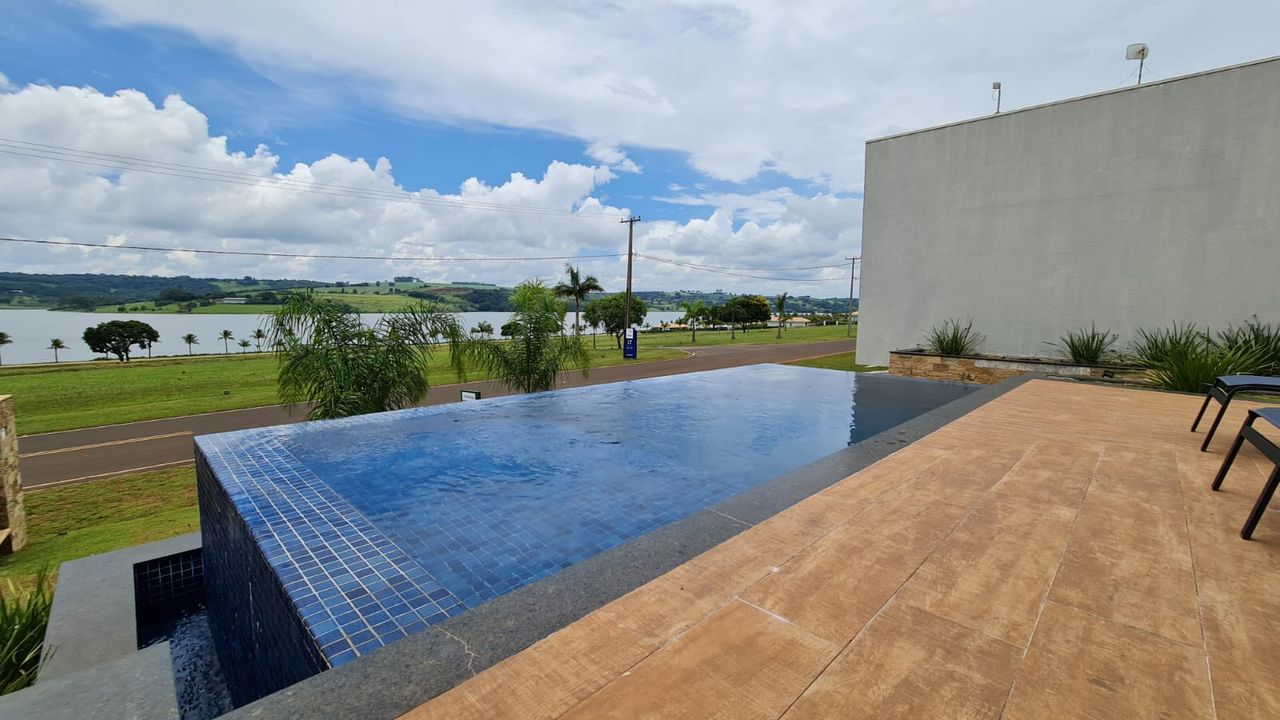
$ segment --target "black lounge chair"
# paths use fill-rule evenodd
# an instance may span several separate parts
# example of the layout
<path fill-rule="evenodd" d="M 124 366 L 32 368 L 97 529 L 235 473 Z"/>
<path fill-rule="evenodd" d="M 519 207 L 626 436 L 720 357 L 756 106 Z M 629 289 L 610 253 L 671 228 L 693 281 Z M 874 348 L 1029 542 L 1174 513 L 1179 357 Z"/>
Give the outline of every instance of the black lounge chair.
<path fill-rule="evenodd" d="M 1206 451 L 1234 395 L 1240 392 L 1250 392 L 1280 395 L 1280 377 L 1256 375 L 1228 375 L 1217 377 L 1210 388 L 1191 428 L 1195 432 L 1212 398 L 1221 402 L 1220 408 L 1201 446 L 1201 451 Z"/>
<path fill-rule="evenodd" d="M 1280 429 L 1280 406 L 1250 410 L 1248 416 L 1230 449 L 1212 485 L 1214 491 L 1219 490 L 1243 443 L 1246 439 L 1264 454 L 1275 465 L 1248 518 L 1240 533 L 1242 538 L 1249 539 L 1260 520 L 1280 483 L 1280 445 L 1265 437 L 1253 427 L 1255 420 L 1260 418 Z"/>

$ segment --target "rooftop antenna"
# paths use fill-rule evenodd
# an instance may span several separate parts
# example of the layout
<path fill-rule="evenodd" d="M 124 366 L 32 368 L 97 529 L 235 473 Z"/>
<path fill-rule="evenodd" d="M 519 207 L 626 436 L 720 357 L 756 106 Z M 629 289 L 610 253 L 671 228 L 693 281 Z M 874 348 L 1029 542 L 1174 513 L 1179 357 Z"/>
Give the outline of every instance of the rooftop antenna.
<path fill-rule="evenodd" d="M 1139 60 L 1139 65 L 1137 85 L 1140 85 L 1142 80 L 1142 74 L 1145 61 L 1149 53 L 1149 48 L 1144 42 L 1127 45 L 1126 54 L 1126 60 Z"/>
<path fill-rule="evenodd" d="M 999 114 L 1000 110 L 1002 93 L 1002 84 L 998 80 L 992 83 L 993 96 L 996 102 L 996 106 L 995 113 Z"/>

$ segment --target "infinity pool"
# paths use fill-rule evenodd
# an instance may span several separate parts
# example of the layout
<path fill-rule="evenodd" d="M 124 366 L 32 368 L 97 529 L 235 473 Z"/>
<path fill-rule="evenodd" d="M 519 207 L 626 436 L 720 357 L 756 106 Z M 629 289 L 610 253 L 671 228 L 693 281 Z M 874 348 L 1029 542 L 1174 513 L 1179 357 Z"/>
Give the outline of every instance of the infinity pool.
<path fill-rule="evenodd" d="M 317 422 L 197 437 L 207 583 L 237 587 L 279 583 L 279 610 L 269 598 L 250 603 L 229 590 L 209 590 L 211 622 L 218 623 L 218 596 L 230 611 L 221 618 L 226 628 L 272 614 L 301 617 L 306 638 L 284 638 L 310 653 L 308 637 L 320 651 L 308 660 L 317 669 L 334 666 L 654 530 L 967 394 L 972 386 L 778 365 L 760 365 Z M 230 652 L 253 667 L 253 643 L 230 640 Z M 248 558 L 264 558 L 267 568 L 254 571 Z"/>

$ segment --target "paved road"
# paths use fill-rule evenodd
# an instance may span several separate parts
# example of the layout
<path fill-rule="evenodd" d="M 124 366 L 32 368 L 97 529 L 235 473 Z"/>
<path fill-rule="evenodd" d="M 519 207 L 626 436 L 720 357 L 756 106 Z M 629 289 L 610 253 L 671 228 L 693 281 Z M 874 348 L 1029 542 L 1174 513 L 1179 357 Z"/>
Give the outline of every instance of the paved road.
<path fill-rule="evenodd" d="M 30 489 L 92 480 L 132 472 L 191 464 L 192 460 L 192 436 L 295 422 L 305 419 L 305 409 L 296 407 L 292 414 L 278 406 L 268 406 L 20 437 L 19 446 L 23 486 Z M 586 380 L 578 373 L 568 373 L 561 377 L 560 387 L 574 387 L 760 363 L 782 362 L 854 350 L 854 340 L 785 345 L 721 345 L 692 349 L 692 356 L 672 360 L 595 369 Z M 502 387 L 489 381 L 432 387 L 423 405 L 458 402 L 461 389 L 476 389 L 486 397 L 508 394 Z"/>

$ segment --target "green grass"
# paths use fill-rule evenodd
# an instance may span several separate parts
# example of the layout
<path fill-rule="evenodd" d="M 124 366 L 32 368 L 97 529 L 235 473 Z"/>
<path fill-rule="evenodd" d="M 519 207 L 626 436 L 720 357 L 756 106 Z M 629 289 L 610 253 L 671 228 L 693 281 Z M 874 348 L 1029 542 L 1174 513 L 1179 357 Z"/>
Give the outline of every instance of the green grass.
<path fill-rule="evenodd" d="M 782 339 L 778 340 L 776 328 L 762 329 L 754 329 L 744 333 L 740 329 L 736 334 L 736 339 L 732 339 L 729 330 L 717 331 L 698 330 L 697 335 L 697 344 L 692 343 L 690 331 L 640 333 L 640 347 L 678 347 L 691 349 L 704 346 L 732 344 L 776 344 L 807 343 L 850 339 L 844 325 L 795 328 L 784 330 Z M 856 324 L 853 328 L 853 338 L 857 335 Z M 600 342 L 612 341 L 601 336 Z"/>
<path fill-rule="evenodd" d="M 40 491 L 28 491 L 25 496 L 28 531 L 28 545 L 16 554 L 0 557 L 0 592 L 7 592 L 8 580 L 12 580 L 20 592 L 32 588 L 36 575 L 45 565 L 54 572 L 62 562 L 157 540 L 198 530 L 199 524 L 193 468 L 187 467 L 131 475 Z"/>
<path fill-rule="evenodd" d="M 825 369 L 841 370 L 855 372 L 878 371 L 888 369 L 882 366 L 870 366 L 858 364 L 854 352 L 848 352 L 795 361 L 785 364 Z"/>
<path fill-rule="evenodd" d="M 136 360 L 129 363 L 99 362 L 0 368 L 0 394 L 14 394 L 19 434 L 29 434 L 276 404 L 276 359 L 268 354 L 233 354 Z M 751 330 L 732 340 L 728 331 L 699 331 L 697 345 L 691 344 L 688 332 L 642 333 L 640 361 L 623 361 L 612 337 L 598 337 L 597 350 L 591 351 L 593 367 L 664 360 L 684 356 L 680 350 L 717 345 L 799 343 L 846 339 L 844 326 L 787 329 L 779 341 L 774 330 Z M 427 379 L 434 386 L 458 382 L 444 351 L 433 358 Z M 486 379 L 473 373 L 468 380 Z"/>
<path fill-rule="evenodd" d="M 104 362 L 0 368 L 0 394 L 13 394 L 18 432 L 23 435 L 274 404 L 278 401 L 276 390 L 277 360 L 269 354 L 234 354 L 132 361 L 128 363 Z M 591 352 L 592 368 L 635 362 L 649 362 L 685 356 L 680 350 L 650 348 L 636 361 L 623 360 L 610 344 L 601 343 L 600 349 Z M 458 382 L 446 350 L 432 357 L 427 378 L 432 386 Z M 482 380 L 486 377 L 472 372 L 467 380 Z"/>

